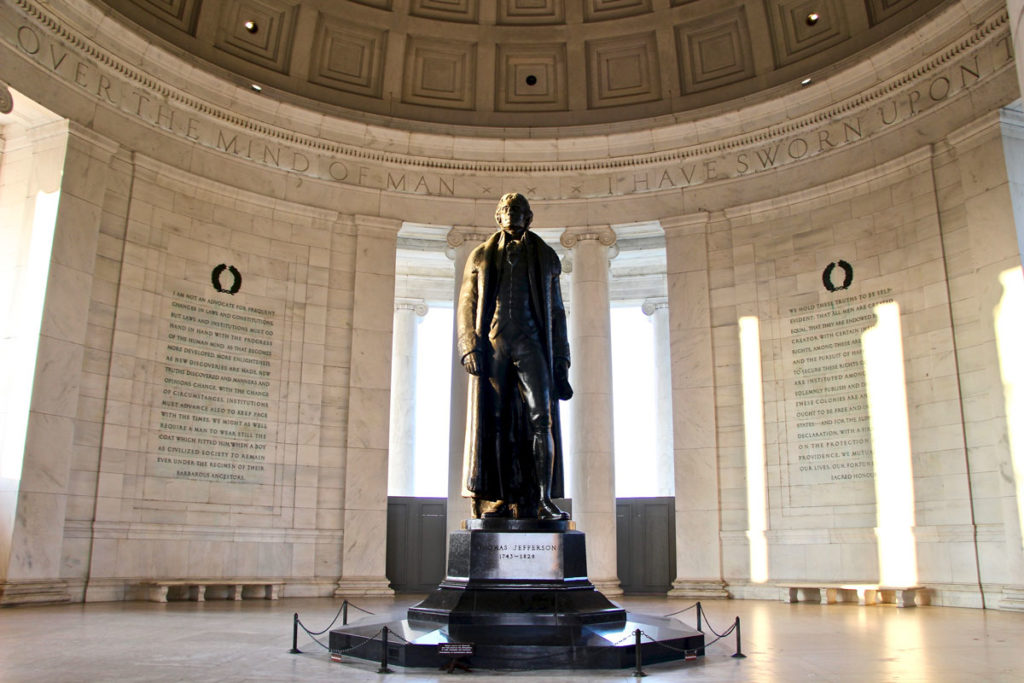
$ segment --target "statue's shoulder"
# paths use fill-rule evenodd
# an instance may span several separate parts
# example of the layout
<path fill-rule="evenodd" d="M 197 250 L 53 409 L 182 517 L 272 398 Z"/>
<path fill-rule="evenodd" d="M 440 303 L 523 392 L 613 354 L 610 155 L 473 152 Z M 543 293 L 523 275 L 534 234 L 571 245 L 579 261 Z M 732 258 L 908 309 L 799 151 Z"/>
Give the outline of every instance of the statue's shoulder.
<path fill-rule="evenodd" d="M 497 247 L 498 241 L 500 237 L 500 231 L 498 231 L 482 243 L 476 246 L 471 252 L 469 257 L 469 261 L 475 264 L 479 264 L 486 260 L 488 253 L 494 251 Z"/>
<path fill-rule="evenodd" d="M 547 263 L 560 269 L 560 262 L 556 251 L 539 236 L 535 233 L 530 232 L 529 234 L 532 240 L 534 248 L 539 256 Z"/>

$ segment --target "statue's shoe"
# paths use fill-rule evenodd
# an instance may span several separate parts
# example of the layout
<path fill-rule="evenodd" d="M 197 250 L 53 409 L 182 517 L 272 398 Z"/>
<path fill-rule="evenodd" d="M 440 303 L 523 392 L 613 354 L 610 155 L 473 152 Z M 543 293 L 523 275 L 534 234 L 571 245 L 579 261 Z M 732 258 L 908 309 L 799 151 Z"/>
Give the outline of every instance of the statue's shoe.
<path fill-rule="evenodd" d="M 481 518 L 488 519 L 509 518 L 513 516 L 512 508 L 506 503 L 502 501 L 481 513 Z"/>
<path fill-rule="evenodd" d="M 549 500 L 541 500 L 538 506 L 537 518 L 544 520 L 565 520 L 569 519 L 568 513 L 560 510 L 554 503 Z"/>

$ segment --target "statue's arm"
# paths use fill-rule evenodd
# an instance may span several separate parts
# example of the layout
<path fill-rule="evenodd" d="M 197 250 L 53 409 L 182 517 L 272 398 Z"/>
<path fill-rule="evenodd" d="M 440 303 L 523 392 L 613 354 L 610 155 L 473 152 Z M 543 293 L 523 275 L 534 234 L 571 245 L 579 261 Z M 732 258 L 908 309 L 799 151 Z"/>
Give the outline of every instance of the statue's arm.
<path fill-rule="evenodd" d="M 568 378 L 568 370 L 570 363 L 570 354 L 567 333 L 565 312 L 560 289 L 559 277 L 560 265 L 556 270 L 551 286 L 552 296 L 552 350 L 554 362 L 554 374 L 555 394 L 559 400 L 569 400 L 574 394 Z"/>
<path fill-rule="evenodd" d="M 570 350 L 568 340 L 565 310 L 560 287 L 560 276 L 561 268 L 556 258 L 554 272 L 552 276 L 551 288 L 552 298 L 552 353 L 556 366 L 562 364 L 567 368 L 570 363 Z"/>

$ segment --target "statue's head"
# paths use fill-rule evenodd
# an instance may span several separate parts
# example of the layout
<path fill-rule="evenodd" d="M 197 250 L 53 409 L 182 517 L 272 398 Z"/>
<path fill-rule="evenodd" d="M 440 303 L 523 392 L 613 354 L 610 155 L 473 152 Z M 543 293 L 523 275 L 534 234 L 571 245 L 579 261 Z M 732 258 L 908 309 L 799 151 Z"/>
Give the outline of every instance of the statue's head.
<path fill-rule="evenodd" d="M 533 213 L 525 196 L 515 192 L 503 195 L 499 201 L 495 214 L 495 220 L 502 229 L 513 234 L 518 237 L 528 229 L 533 219 Z"/>

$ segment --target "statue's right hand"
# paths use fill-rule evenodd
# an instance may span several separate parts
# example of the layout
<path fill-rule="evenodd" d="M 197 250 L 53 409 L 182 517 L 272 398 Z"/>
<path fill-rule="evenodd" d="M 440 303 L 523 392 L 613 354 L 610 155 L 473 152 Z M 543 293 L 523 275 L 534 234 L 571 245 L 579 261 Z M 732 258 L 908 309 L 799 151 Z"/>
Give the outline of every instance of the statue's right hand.
<path fill-rule="evenodd" d="M 482 367 L 480 352 L 475 351 L 465 355 L 462 361 L 465 370 L 470 374 L 476 376 L 480 375 Z"/>

